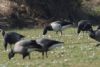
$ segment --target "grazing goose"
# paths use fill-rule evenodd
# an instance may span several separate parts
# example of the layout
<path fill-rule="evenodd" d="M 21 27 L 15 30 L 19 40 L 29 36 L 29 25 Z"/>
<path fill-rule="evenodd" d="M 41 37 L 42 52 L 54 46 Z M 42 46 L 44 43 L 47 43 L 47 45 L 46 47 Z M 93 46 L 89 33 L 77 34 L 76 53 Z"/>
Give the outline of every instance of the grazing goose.
<path fill-rule="evenodd" d="M 7 49 L 7 45 L 9 44 L 12 49 L 12 44 L 14 44 L 18 41 L 25 37 L 26 36 L 24 36 L 20 34 L 15 32 L 11 32 L 5 33 L 5 31 L 1 29 L 2 34 L 4 39 L 4 47 L 6 51 Z"/>
<path fill-rule="evenodd" d="M 14 54 L 20 53 L 18 54 L 22 54 L 23 58 L 23 59 L 27 56 L 29 56 L 29 60 L 30 58 L 30 52 L 34 50 L 31 49 L 36 48 L 41 48 L 41 46 L 36 44 L 36 41 L 34 40 L 21 40 L 17 42 L 16 42 L 13 49 L 9 52 L 8 57 L 10 59 L 14 57 L 16 55 Z"/>
<path fill-rule="evenodd" d="M 46 53 L 46 57 L 47 57 L 47 53 L 50 50 L 54 48 L 62 45 L 60 45 L 60 43 L 63 43 L 63 42 L 55 41 L 55 40 L 50 40 L 50 39 L 37 39 L 37 40 L 21 40 L 16 43 L 13 50 L 11 50 L 11 52 L 9 52 L 8 56 L 10 60 L 12 57 L 14 57 L 15 53 L 19 53 L 23 55 L 23 60 L 26 56 L 29 56 L 30 59 L 30 52 L 34 50 L 34 51 L 39 51 L 39 52 L 42 52 L 42 55 L 44 57 L 44 52 Z M 59 45 L 58 45 L 59 44 Z"/>
<path fill-rule="evenodd" d="M 62 42 L 54 40 L 42 38 L 43 39 L 38 39 L 37 38 L 36 43 L 42 47 L 43 48 L 38 48 L 36 51 L 42 52 L 43 59 L 44 57 L 44 52 L 46 55 L 46 57 L 48 57 L 47 54 L 47 52 L 57 47 L 61 46 L 61 43 L 65 43 L 63 42 Z"/>
<path fill-rule="evenodd" d="M 62 36 L 62 30 L 65 29 L 65 28 L 70 26 L 74 24 L 73 23 L 66 21 L 55 21 L 49 24 L 50 25 L 45 26 L 43 31 L 43 35 L 46 35 L 48 31 L 56 31 L 56 34 L 59 30 L 61 33 Z"/>
<path fill-rule="evenodd" d="M 84 31 L 88 31 L 92 29 L 92 26 L 89 20 L 81 20 L 80 22 L 79 20 L 78 27 L 77 33 L 79 34 L 82 30 L 84 34 Z"/>

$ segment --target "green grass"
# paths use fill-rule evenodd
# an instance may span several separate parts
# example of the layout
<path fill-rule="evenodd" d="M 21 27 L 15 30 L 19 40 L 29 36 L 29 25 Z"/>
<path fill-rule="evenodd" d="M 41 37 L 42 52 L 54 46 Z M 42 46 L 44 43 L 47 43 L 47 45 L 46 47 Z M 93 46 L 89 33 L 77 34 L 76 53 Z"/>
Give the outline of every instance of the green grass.
<path fill-rule="evenodd" d="M 48 32 L 48 34 L 44 37 L 56 40 L 63 41 L 64 43 L 63 47 L 65 48 L 58 48 L 53 50 L 49 52 L 48 53 L 48 58 L 46 58 L 42 59 L 42 57 L 41 53 L 33 51 L 31 54 L 31 59 L 29 60 L 27 56 L 24 60 L 23 60 L 21 55 L 17 54 L 16 54 L 14 58 L 10 60 L 8 58 L 8 53 L 10 50 L 9 45 L 8 47 L 9 51 L 5 51 L 4 49 L 3 42 L 3 38 L 1 34 L 0 35 L 0 39 L 1 37 L 0 42 L 0 67 L 100 67 L 100 47 L 96 47 L 94 46 L 98 43 L 96 41 L 88 37 L 88 33 L 87 35 L 86 32 L 83 38 L 82 35 L 83 37 L 82 32 L 80 36 L 77 35 L 76 30 L 77 29 L 71 28 L 70 28 L 63 31 L 63 35 L 61 37 L 60 34 L 56 34 L 55 32 Z M 26 36 L 25 40 L 26 39 L 35 39 L 42 38 L 42 29 L 24 29 L 22 30 L 8 30 L 11 31 L 15 31 L 22 34 Z M 80 37 L 80 39 L 77 38 Z"/>

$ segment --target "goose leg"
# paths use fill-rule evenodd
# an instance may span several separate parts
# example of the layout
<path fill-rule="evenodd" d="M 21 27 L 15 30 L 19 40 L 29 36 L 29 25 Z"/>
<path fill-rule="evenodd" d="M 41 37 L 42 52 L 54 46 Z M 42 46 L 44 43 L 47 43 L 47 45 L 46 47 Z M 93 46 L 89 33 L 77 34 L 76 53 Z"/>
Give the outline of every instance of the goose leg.
<path fill-rule="evenodd" d="M 85 34 L 84 30 L 83 33 L 83 39 L 85 35 Z"/>
<path fill-rule="evenodd" d="M 82 39 L 81 38 L 81 33 L 80 35 L 81 31 L 82 30 L 79 30 L 78 35 L 78 40 Z"/>
<path fill-rule="evenodd" d="M 30 59 L 30 55 L 27 51 L 26 53 L 23 53 L 23 59 L 27 56 L 29 56 L 29 60 Z"/>
<path fill-rule="evenodd" d="M 81 38 L 81 35 L 79 33 L 78 35 L 78 40 L 82 39 Z"/>
<path fill-rule="evenodd" d="M 29 60 L 30 58 L 30 54 L 27 50 L 27 49 L 24 48 L 22 53 L 23 57 L 23 59 L 27 56 L 29 56 Z"/>
<path fill-rule="evenodd" d="M 62 30 L 60 30 L 61 36 L 62 34 Z"/>
<path fill-rule="evenodd" d="M 45 52 L 46 54 L 47 59 L 48 58 L 47 51 Z"/>
<path fill-rule="evenodd" d="M 28 53 L 29 59 L 31 59 L 30 54 L 31 53 Z"/>
<path fill-rule="evenodd" d="M 7 49 L 7 44 L 9 43 L 5 42 L 4 43 L 4 47 L 6 51 Z"/>
<path fill-rule="evenodd" d="M 42 53 L 42 57 L 44 60 L 44 50 Z"/>
<path fill-rule="evenodd" d="M 27 54 L 23 53 L 23 59 L 27 56 L 25 55 Z"/>
<path fill-rule="evenodd" d="M 58 34 L 58 31 L 56 31 L 56 34 Z"/>

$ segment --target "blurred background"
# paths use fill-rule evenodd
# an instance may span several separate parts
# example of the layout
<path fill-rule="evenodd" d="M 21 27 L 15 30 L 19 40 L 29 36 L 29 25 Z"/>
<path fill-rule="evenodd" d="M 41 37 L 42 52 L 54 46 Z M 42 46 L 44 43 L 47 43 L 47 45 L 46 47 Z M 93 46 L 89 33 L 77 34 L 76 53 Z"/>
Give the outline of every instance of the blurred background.
<path fill-rule="evenodd" d="M 51 22 L 51 21 L 60 20 L 68 20 L 75 23 L 76 27 L 78 22 L 80 20 L 86 19 L 91 20 L 93 21 L 91 23 L 95 25 L 98 24 L 100 24 L 99 21 L 100 23 L 100 0 L 0 0 L 0 28 L 6 29 L 17 28 L 36 28 L 34 27 L 38 28 L 42 27 L 47 24 Z"/>

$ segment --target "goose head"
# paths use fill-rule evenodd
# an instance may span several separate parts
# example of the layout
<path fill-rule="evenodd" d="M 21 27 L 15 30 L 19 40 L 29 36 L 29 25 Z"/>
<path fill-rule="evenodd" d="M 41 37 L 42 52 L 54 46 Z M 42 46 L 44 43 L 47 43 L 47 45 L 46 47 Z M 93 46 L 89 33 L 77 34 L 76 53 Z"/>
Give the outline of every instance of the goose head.
<path fill-rule="evenodd" d="M 43 31 L 43 35 L 46 35 L 47 33 L 47 31 L 49 31 L 53 30 L 51 25 L 46 25 L 48 26 L 45 26 Z"/>
<path fill-rule="evenodd" d="M 15 54 L 13 50 L 12 49 L 10 53 L 9 51 L 8 57 L 9 59 L 13 58 Z"/>
<path fill-rule="evenodd" d="M 0 29 L 0 32 L 2 32 L 2 36 L 6 35 L 5 34 L 5 31 L 2 29 Z"/>

